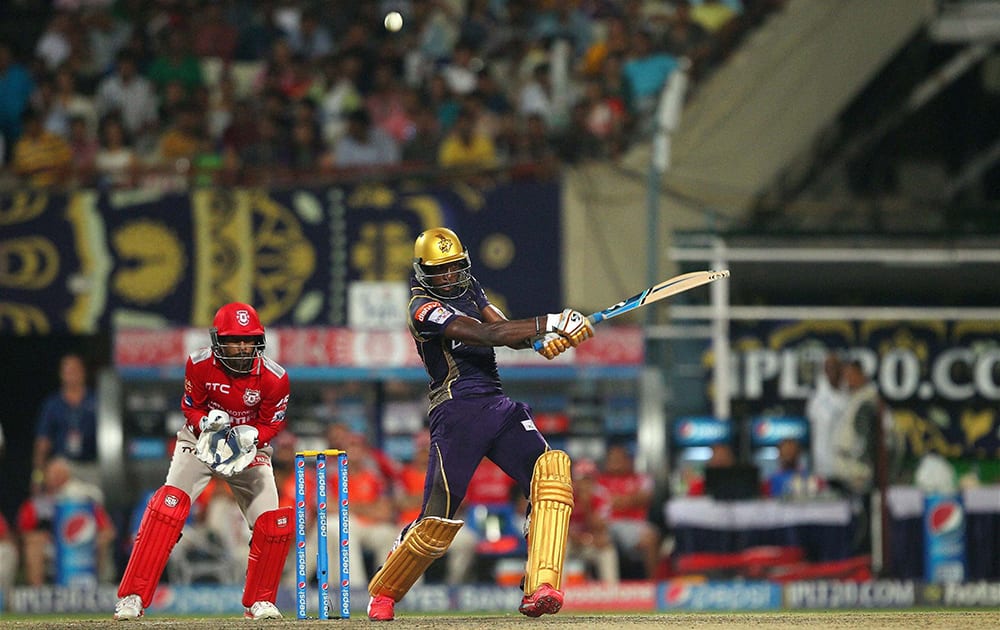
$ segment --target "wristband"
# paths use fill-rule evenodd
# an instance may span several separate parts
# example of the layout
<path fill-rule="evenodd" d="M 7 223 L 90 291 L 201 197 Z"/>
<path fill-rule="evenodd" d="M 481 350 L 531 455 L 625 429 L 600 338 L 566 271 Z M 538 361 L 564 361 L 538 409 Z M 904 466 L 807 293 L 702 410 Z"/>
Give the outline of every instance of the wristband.
<path fill-rule="evenodd" d="M 534 318 L 536 330 L 536 336 L 540 334 L 541 332 L 540 327 L 539 316 L 536 315 Z"/>

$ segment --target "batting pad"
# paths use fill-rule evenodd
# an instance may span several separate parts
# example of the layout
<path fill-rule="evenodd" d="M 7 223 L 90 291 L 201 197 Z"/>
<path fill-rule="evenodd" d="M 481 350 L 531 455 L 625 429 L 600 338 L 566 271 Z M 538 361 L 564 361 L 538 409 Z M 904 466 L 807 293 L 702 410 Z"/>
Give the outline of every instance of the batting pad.
<path fill-rule="evenodd" d="M 155 492 L 148 502 L 136 536 L 136 540 L 118 590 L 119 597 L 135 594 L 139 595 L 142 601 L 143 607 L 148 607 L 169 557 L 171 551 L 179 539 L 185 522 L 189 513 L 191 500 L 188 494 L 178 488 L 165 484 Z"/>
<path fill-rule="evenodd" d="M 371 579 L 368 590 L 371 596 L 389 596 L 395 601 L 400 601 L 433 561 L 443 555 L 465 521 L 428 516 L 421 519 L 409 529 L 401 542 L 391 553 L 382 567 Z"/>
<path fill-rule="evenodd" d="M 292 508 L 288 506 L 265 512 L 258 517 L 254 525 L 250 545 L 250 550 L 242 602 L 246 608 L 259 601 L 275 602 L 280 579 L 294 533 L 294 517 Z"/>
<path fill-rule="evenodd" d="M 541 584 L 546 583 L 556 589 L 560 589 L 571 513 L 574 506 L 570 459 L 564 451 L 550 450 L 542 454 L 535 462 L 530 489 L 531 515 L 528 534 L 528 554 L 524 592 L 530 596 Z"/>

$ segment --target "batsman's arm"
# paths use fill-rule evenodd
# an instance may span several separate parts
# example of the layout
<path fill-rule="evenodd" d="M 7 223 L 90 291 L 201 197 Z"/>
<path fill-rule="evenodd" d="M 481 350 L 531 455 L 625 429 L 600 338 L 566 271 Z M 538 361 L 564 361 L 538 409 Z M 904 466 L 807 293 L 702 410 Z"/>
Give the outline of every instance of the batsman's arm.
<path fill-rule="evenodd" d="M 571 309 L 566 309 L 562 313 L 545 315 L 519 320 L 507 320 L 499 310 L 491 305 L 482 310 L 483 322 L 479 322 L 472 318 L 463 316 L 457 317 L 450 322 L 445 330 L 445 337 L 471 345 L 506 346 L 516 349 L 532 348 L 551 359 L 569 347 L 574 346 L 593 335 L 593 328 L 581 314 Z"/>

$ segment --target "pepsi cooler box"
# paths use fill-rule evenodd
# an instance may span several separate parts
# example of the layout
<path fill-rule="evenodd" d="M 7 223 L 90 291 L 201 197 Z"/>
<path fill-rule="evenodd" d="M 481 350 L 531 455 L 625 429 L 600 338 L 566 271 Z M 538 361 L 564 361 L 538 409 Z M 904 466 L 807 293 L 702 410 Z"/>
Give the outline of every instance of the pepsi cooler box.
<path fill-rule="evenodd" d="M 766 416 L 755 418 L 751 425 L 751 445 L 755 448 L 777 446 L 783 439 L 795 439 L 804 445 L 808 443 L 808 423 L 805 418 L 792 416 Z"/>
<path fill-rule="evenodd" d="M 732 426 L 729 421 L 706 416 L 680 418 L 676 421 L 673 428 L 673 446 L 677 448 L 702 447 L 709 446 L 719 443 L 731 443 L 733 435 Z"/>

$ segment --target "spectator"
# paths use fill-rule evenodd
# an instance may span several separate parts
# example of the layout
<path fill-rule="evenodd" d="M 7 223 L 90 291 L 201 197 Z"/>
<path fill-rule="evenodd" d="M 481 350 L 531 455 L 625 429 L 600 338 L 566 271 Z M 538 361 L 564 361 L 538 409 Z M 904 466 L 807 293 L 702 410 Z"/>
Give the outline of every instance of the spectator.
<path fill-rule="evenodd" d="M 432 109 L 422 102 L 417 102 L 415 111 L 410 113 L 414 123 L 414 131 L 410 138 L 403 144 L 401 157 L 404 163 L 412 165 L 427 165 L 436 164 L 438 152 L 442 138 L 439 122 Z"/>
<path fill-rule="evenodd" d="M 84 118 L 80 117 L 72 117 L 70 121 L 69 139 L 72 155 L 72 168 L 77 181 L 89 182 L 94 175 L 96 163 L 96 157 L 99 147 L 97 140 L 92 134 Z"/>
<path fill-rule="evenodd" d="M 19 563 L 19 557 L 16 538 L 3 514 L 0 512 L 0 590 L 7 591 L 13 586 Z"/>
<path fill-rule="evenodd" d="M 459 41 L 455 46 L 449 62 L 441 69 L 440 73 L 452 94 L 459 96 L 464 96 L 476 89 L 478 73 L 482 70 L 483 61 L 475 56 L 475 47 L 470 41 Z"/>
<path fill-rule="evenodd" d="M 709 33 L 718 34 L 730 24 L 739 14 L 732 7 L 720 0 L 699 0 L 690 10 L 692 21 L 700 25 Z"/>
<path fill-rule="evenodd" d="M 176 80 L 182 85 L 188 96 L 193 95 L 195 88 L 203 85 L 204 81 L 199 60 L 191 51 L 189 38 L 186 31 L 182 29 L 170 29 L 166 36 L 166 43 L 163 51 L 154 58 L 146 72 L 147 77 L 161 95 L 165 92 L 167 85 Z"/>
<path fill-rule="evenodd" d="M 124 128 L 133 140 L 138 141 L 143 135 L 153 131 L 157 127 L 158 117 L 158 101 L 152 83 L 138 73 L 137 61 L 131 54 L 125 53 L 119 55 L 116 69 L 114 73 L 104 78 L 98 85 L 95 102 L 97 111 L 100 118 L 116 112 L 120 115 Z"/>
<path fill-rule="evenodd" d="M 346 168 L 370 166 L 383 166 L 399 164 L 401 157 L 400 147 L 393 138 L 383 130 L 373 126 L 368 112 L 362 108 L 349 113 L 347 133 L 335 144 L 332 158 L 333 166 L 337 168 Z"/>
<path fill-rule="evenodd" d="M 301 55 L 309 61 L 314 61 L 325 57 L 333 52 L 334 48 L 333 38 L 328 28 L 320 22 L 320 16 L 314 8 L 302 12 L 298 29 L 288 33 L 288 40 L 294 53 Z"/>
<path fill-rule="evenodd" d="M 226 63 L 231 61 L 235 53 L 239 36 L 239 30 L 227 20 L 224 11 L 224 4 L 220 2 L 208 2 L 198 13 L 193 32 L 194 52 L 199 58 L 214 57 Z"/>
<path fill-rule="evenodd" d="M 673 14 L 668 23 L 668 27 L 664 37 L 665 51 L 677 58 L 684 57 L 690 59 L 693 75 L 697 76 L 697 72 L 710 55 L 712 42 L 711 36 L 703 26 L 691 18 L 691 8 L 689 0 L 675 0 Z"/>
<path fill-rule="evenodd" d="M 0 133 L 7 148 L 12 148 L 22 133 L 22 117 L 29 104 L 31 95 L 36 87 L 28 70 L 21 64 L 16 61 L 10 44 L 0 39 Z"/>
<path fill-rule="evenodd" d="M 305 120 L 297 120 L 293 123 L 291 134 L 289 165 L 293 170 L 307 173 L 316 169 L 319 165 L 326 148 L 319 135 L 318 128 L 315 123 Z"/>
<path fill-rule="evenodd" d="M 443 133 L 449 131 L 456 121 L 461 106 L 460 102 L 451 91 L 443 77 L 439 74 L 434 74 L 426 84 L 422 101 L 430 106 L 434 110 Z"/>
<path fill-rule="evenodd" d="M 408 116 L 412 105 L 418 100 L 416 92 L 404 86 L 395 74 L 393 66 L 390 62 L 381 62 L 375 66 L 371 90 L 365 99 L 365 105 L 374 126 L 383 130 L 398 143 L 404 142 L 413 132 L 413 120 Z"/>
<path fill-rule="evenodd" d="M 848 394 L 843 385 L 843 364 L 836 353 L 831 352 L 826 355 L 823 364 L 823 370 L 818 374 L 814 388 L 807 398 L 805 411 L 810 424 L 811 462 L 814 473 L 822 479 L 828 480 L 834 475 L 834 449 L 837 424 L 847 404 Z"/>
<path fill-rule="evenodd" d="M 124 48 L 132 36 L 134 28 L 133 23 L 117 18 L 108 7 L 98 7 L 89 8 L 83 16 L 83 23 L 86 28 L 87 43 L 90 54 L 90 74 L 97 76 L 103 76 L 112 70 L 119 52 Z"/>
<path fill-rule="evenodd" d="M 87 370 L 82 356 L 72 353 L 62 356 L 59 365 L 60 390 L 47 396 L 43 402 L 35 430 L 36 436 L 33 448 L 33 484 L 39 489 L 44 478 L 44 467 L 49 458 L 59 455 L 69 461 L 73 469 L 73 476 L 86 483 L 99 484 L 99 473 L 97 465 L 97 433 L 96 396 L 87 384 Z"/>
<path fill-rule="evenodd" d="M 676 58 L 662 50 L 656 48 L 648 32 L 640 30 L 632 36 L 632 47 L 622 68 L 622 72 L 628 91 L 628 101 L 632 114 L 647 120 L 651 117 L 656 108 L 661 90 L 672 72 L 677 68 L 678 62 Z"/>
<path fill-rule="evenodd" d="M 711 453 L 704 465 L 705 468 L 722 468 L 734 466 L 736 463 L 736 456 L 730 444 L 722 442 L 711 445 Z M 688 496 L 704 496 L 706 492 L 704 475 L 691 471 L 687 471 L 689 477 L 685 480 L 688 489 L 687 492 Z"/>
<path fill-rule="evenodd" d="M 193 161 L 197 156 L 208 148 L 206 142 L 203 115 L 202 111 L 195 107 L 193 103 L 186 103 L 178 108 L 175 123 L 162 135 L 158 144 L 157 157 L 166 164 L 172 165 L 175 161 L 183 159 Z"/>
<path fill-rule="evenodd" d="M 611 520 L 611 497 L 606 489 L 597 482 L 599 471 L 596 465 L 590 460 L 582 459 L 573 464 L 574 496 L 574 508 L 570 519 L 567 555 L 568 559 L 580 559 L 588 565 L 590 570 L 599 581 L 608 584 L 616 584 L 619 580 L 620 569 L 618 552 L 609 530 L 609 524 Z"/>
<path fill-rule="evenodd" d="M 97 118 L 96 109 L 93 99 L 81 93 L 77 86 L 77 79 L 68 67 L 60 67 L 54 75 L 54 86 L 53 105 L 65 113 L 68 124 L 74 118 L 82 118 L 86 126 L 86 130 L 90 135 L 95 135 L 97 130 Z"/>
<path fill-rule="evenodd" d="M 778 443 L 778 469 L 765 480 L 765 494 L 772 497 L 791 498 L 802 498 L 815 495 L 819 491 L 820 485 L 816 477 L 812 475 L 805 465 L 802 459 L 802 445 L 796 438 L 785 438 Z"/>
<path fill-rule="evenodd" d="M 552 4 L 550 9 L 543 11 L 537 16 L 532 34 L 536 40 L 547 41 L 562 39 L 569 42 L 575 55 L 582 55 L 591 45 L 593 26 L 589 17 L 572 2 L 557 2 Z"/>
<path fill-rule="evenodd" d="M 69 12 L 60 11 L 54 14 L 36 43 L 35 50 L 35 56 L 41 60 L 47 70 L 53 71 L 69 59 L 73 51 L 70 34 L 74 28 L 73 17 Z"/>
<path fill-rule="evenodd" d="M 833 472 L 829 481 L 831 487 L 851 500 L 855 515 L 858 519 L 855 542 L 855 551 L 860 554 L 869 552 L 871 543 L 870 530 L 871 526 L 870 499 L 876 480 L 875 473 L 879 455 L 878 441 L 882 412 L 882 403 L 877 389 L 864 372 L 860 361 L 852 360 L 844 365 L 842 378 L 849 394 L 847 404 L 835 426 L 833 444 Z"/>
<path fill-rule="evenodd" d="M 463 108 L 459 113 L 454 127 L 445 137 L 441 143 L 438 156 L 438 165 L 447 168 L 463 167 L 468 168 L 489 168 L 495 166 L 497 162 L 496 148 L 493 143 L 492 138 L 477 129 L 477 120 L 473 111 L 468 108 Z"/>
<path fill-rule="evenodd" d="M 347 125 L 346 116 L 348 112 L 361 108 L 364 104 L 364 100 L 357 87 L 358 76 L 362 68 L 361 58 L 355 55 L 346 55 L 342 54 L 335 57 L 324 64 L 328 74 L 329 86 L 320 101 L 320 112 L 323 129 L 323 137 L 328 144 L 333 145 L 345 133 Z"/>
<path fill-rule="evenodd" d="M 252 4 L 254 11 L 250 24 L 240 31 L 235 52 L 235 59 L 242 61 L 256 61 L 266 58 L 276 41 L 286 38 L 285 31 L 276 23 L 276 0 L 261 0 Z"/>
<path fill-rule="evenodd" d="M 91 505 L 96 523 L 95 557 L 96 577 L 103 581 L 108 577 L 110 552 L 115 536 L 115 528 L 103 505 L 103 495 L 97 486 L 82 481 L 74 476 L 69 462 L 63 457 L 57 456 L 48 460 L 44 469 L 42 486 L 39 492 L 26 500 L 19 509 L 17 519 L 18 529 L 21 535 L 25 582 L 31 586 L 40 586 L 44 584 L 50 571 L 50 564 L 54 558 L 55 530 L 57 510 L 62 500 L 86 501 Z"/>
<path fill-rule="evenodd" d="M 642 566 L 644 573 L 641 577 L 648 579 L 654 577 L 659 559 L 659 543 L 657 530 L 647 519 L 654 488 L 651 476 L 635 471 L 632 456 L 627 447 L 620 444 L 614 444 L 608 447 L 603 471 L 597 476 L 597 481 L 612 496 L 610 531 L 623 560 Z"/>
<path fill-rule="evenodd" d="M 881 416 L 881 402 L 877 389 L 865 374 L 859 361 L 853 360 L 843 366 L 843 380 L 850 397 L 835 426 L 833 446 L 834 470 L 831 479 L 831 485 L 847 494 L 864 494 L 871 491 L 874 481 L 873 466 L 876 460 L 876 428 Z"/>
<path fill-rule="evenodd" d="M 112 115 L 104 118 L 101 123 L 99 131 L 99 145 L 95 158 L 95 169 L 101 184 L 113 187 L 125 186 L 131 183 L 138 167 L 138 160 L 135 152 L 130 145 L 127 132 L 118 116 Z"/>
<path fill-rule="evenodd" d="M 26 183 L 35 186 L 49 186 L 65 182 L 71 166 L 72 154 L 69 144 L 61 137 L 44 129 L 40 114 L 28 109 L 22 116 L 23 133 L 13 148 L 12 168 L 15 174 L 23 178 Z"/>

